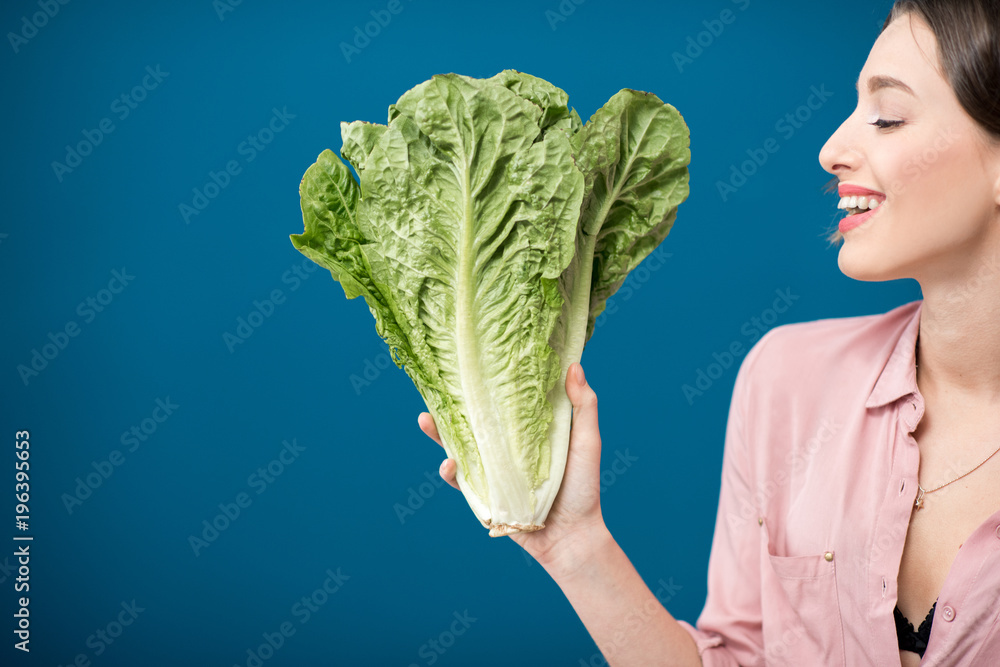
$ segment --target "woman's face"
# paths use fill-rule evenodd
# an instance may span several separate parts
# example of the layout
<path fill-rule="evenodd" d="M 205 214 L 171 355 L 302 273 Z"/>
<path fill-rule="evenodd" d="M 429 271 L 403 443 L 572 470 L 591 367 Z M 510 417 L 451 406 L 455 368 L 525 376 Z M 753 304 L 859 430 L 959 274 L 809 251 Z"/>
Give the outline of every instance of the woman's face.
<path fill-rule="evenodd" d="M 876 41 L 858 80 L 858 106 L 824 146 L 819 156 L 823 168 L 839 177 L 840 196 L 870 193 L 869 206 L 877 202 L 875 210 L 840 221 L 845 240 L 838 257 L 841 271 L 858 280 L 889 280 L 914 277 L 923 285 L 928 281 L 952 282 L 976 268 L 974 260 L 1000 248 L 1000 147 L 990 144 L 984 132 L 963 109 L 940 67 L 935 36 L 922 18 L 905 15 L 893 21 Z M 841 201 L 841 205 L 862 205 L 864 201 Z"/>

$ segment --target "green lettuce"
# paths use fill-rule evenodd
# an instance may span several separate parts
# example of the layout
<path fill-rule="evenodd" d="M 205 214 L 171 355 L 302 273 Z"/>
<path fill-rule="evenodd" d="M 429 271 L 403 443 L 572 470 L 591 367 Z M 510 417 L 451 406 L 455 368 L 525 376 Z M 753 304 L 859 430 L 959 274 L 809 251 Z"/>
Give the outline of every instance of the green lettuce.
<path fill-rule="evenodd" d="M 541 529 L 562 481 L 568 446 L 572 409 L 564 388 L 568 367 L 578 360 L 606 303 L 632 271 L 667 235 L 688 192 L 689 131 L 678 111 L 652 94 L 628 89 L 618 92 L 583 125 L 564 91 L 541 79 L 507 69 L 488 80 L 453 74 L 438 75 L 410 90 L 389 108 L 387 125 L 362 122 L 342 123 L 342 157 L 352 165 L 359 178 L 330 150 L 323 151 L 301 180 L 300 195 L 305 232 L 291 237 L 293 245 L 339 280 L 348 298 L 364 297 L 396 364 L 410 376 L 434 418 L 448 456 L 457 462 L 457 482 L 476 515 L 493 536 Z"/>

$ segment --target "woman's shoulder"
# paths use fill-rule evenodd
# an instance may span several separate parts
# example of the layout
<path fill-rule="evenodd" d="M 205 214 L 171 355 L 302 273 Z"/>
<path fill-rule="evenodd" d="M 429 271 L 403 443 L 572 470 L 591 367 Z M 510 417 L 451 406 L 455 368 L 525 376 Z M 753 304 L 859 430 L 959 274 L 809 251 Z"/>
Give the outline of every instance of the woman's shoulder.
<path fill-rule="evenodd" d="M 907 331 L 915 332 L 922 301 L 913 301 L 883 313 L 855 316 L 831 318 L 781 325 L 770 330 L 754 345 L 745 358 L 741 372 L 753 374 L 755 380 L 767 379 L 799 382 L 803 380 L 851 378 L 864 382 L 879 374 Z"/>
<path fill-rule="evenodd" d="M 840 350 L 844 348 L 880 349 L 897 339 L 917 315 L 921 301 L 914 301 L 894 308 L 888 312 L 866 315 L 830 318 L 781 325 L 772 329 L 758 342 L 757 346 L 777 348 L 786 353 L 802 351 L 814 354 L 818 352 L 817 346 L 828 347 Z"/>

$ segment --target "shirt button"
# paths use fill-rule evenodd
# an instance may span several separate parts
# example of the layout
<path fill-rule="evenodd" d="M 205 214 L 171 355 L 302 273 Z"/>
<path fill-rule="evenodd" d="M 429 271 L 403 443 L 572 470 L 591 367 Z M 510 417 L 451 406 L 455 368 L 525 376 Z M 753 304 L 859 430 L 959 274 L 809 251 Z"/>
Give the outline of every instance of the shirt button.
<path fill-rule="evenodd" d="M 955 617 L 955 610 L 950 605 L 946 605 L 942 611 L 942 618 L 946 621 L 951 622 Z"/>
<path fill-rule="evenodd" d="M 824 557 L 827 562 L 832 561 L 834 557 L 833 553 L 829 551 L 828 551 L 824 553 Z"/>
<path fill-rule="evenodd" d="M 996 535 L 999 540 L 1000 538 L 1000 525 L 998 525 L 996 531 Z"/>

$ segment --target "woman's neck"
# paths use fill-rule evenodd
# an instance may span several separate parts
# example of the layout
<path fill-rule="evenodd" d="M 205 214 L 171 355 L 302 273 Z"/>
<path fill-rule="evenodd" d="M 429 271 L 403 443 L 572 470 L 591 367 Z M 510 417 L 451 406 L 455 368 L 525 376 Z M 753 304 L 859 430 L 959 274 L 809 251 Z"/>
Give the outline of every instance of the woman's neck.
<path fill-rule="evenodd" d="M 925 288 L 917 347 L 917 381 L 922 393 L 946 397 L 976 406 L 1000 406 L 1000 254 L 974 263 L 961 279 L 946 284 L 936 283 L 932 288 Z"/>

